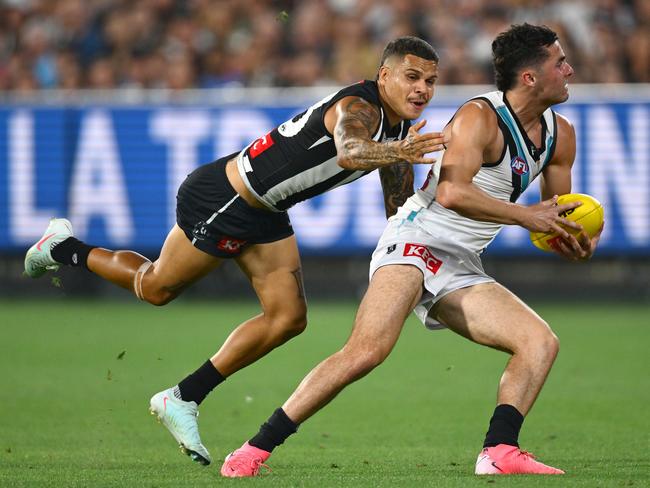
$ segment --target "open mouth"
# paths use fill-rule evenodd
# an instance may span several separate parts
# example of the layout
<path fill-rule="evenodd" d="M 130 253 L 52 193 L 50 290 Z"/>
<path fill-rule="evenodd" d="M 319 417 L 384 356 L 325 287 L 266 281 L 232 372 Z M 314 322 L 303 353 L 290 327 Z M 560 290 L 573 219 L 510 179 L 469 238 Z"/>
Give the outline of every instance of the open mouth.
<path fill-rule="evenodd" d="M 410 103 L 418 109 L 421 109 L 425 107 L 426 103 L 425 101 L 421 100 L 411 100 Z"/>

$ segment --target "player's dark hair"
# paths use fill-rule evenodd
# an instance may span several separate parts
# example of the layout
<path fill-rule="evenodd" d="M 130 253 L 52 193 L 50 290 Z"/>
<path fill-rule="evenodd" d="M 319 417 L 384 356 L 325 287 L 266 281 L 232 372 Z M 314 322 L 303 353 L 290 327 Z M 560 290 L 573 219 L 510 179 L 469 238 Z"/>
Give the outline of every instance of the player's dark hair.
<path fill-rule="evenodd" d="M 399 56 L 400 59 L 409 54 L 438 63 L 439 59 L 438 55 L 432 46 L 427 42 L 422 39 L 412 36 L 403 36 L 395 39 L 389 42 L 385 48 L 382 54 L 379 67 L 383 66 L 387 59 L 394 56 Z"/>
<path fill-rule="evenodd" d="M 495 75 L 495 82 L 497 89 L 504 92 L 512 88 L 516 84 L 517 74 L 521 68 L 535 66 L 547 59 L 550 54 L 546 48 L 558 40 L 557 33 L 545 26 L 538 26 L 525 23 L 517 25 L 512 25 L 507 31 L 500 33 L 492 43 L 493 62 Z"/>

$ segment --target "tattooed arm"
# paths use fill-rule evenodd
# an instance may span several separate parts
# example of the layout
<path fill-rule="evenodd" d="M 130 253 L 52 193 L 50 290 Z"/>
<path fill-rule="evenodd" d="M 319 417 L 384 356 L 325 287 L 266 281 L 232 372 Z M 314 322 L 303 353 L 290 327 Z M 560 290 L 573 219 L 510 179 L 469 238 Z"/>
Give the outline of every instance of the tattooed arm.
<path fill-rule="evenodd" d="M 383 191 L 386 214 L 387 219 L 395 214 L 397 210 L 413 193 L 414 173 L 413 168 L 409 163 L 401 162 L 389 166 L 385 166 L 379 169 L 379 173 Z"/>
<path fill-rule="evenodd" d="M 333 134 L 338 156 L 338 164 L 345 169 L 367 171 L 405 161 L 412 164 L 434 164 L 435 159 L 427 158 L 423 155 L 442 149 L 445 136 L 439 133 L 431 133 L 419 134 L 418 132 L 426 122 L 422 121 L 410 128 L 408 135 L 404 140 L 383 143 L 379 143 L 372 140 L 372 136 L 379 126 L 380 122 L 380 112 L 378 108 L 362 98 L 349 96 L 342 99 L 329 109 L 325 117 L 326 126 Z"/>

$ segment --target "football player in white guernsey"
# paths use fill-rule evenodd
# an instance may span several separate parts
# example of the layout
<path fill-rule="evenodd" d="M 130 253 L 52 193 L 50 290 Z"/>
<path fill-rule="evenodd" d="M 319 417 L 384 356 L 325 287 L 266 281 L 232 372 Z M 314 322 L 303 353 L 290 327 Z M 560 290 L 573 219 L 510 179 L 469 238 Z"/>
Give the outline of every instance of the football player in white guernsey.
<path fill-rule="evenodd" d="M 25 272 L 34 279 L 63 264 L 84 267 L 99 276 L 134 293 L 140 299 L 156 305 L 165 305 L 190 285 L 221 265 L 225 259 L 234 259 L 250 281 L 261 305 L 261 313 L 236 327 L 216 353 L 196 370 L 174 386 L 155 394 L 150 400 L 151 410 L 171 433 L 184 452 L 197 462 L 206 465 L 212 460 L 198 433 L 197 407 L 213 389 L 227 378 L 303 331 L 307 322 L 307 310 L 298 247 L 286 210 L 291 205 L 363 176 L 379 168 L 388 217 L 413 193 L 413 164 L 430 164 L 435 161 L 429 154 L 443 149 L 447 137 L 437 132 L 419 133 L 426 121 L 410 126 L 410 121 L 418 119 L 433 96 L 438 67 L 438 57 L 434 49 L 423 39 L 407 36 L 391 41 L 384 50 L 376 78 L 345 87 L 253 142 L 239 153 L 202 166 L 189 175 L 179 190 L 177 201 L 177 222 L 166 238 L 158 259 L 153 262 L 132 250 L 113 251 L 86 244 L 73 237 L 70 221 L 54 218 L 42 238 L 28 251 L 25 260 Z M 193 334 L 192 324 L 180 324 L 179 333 Z"/>
<path fill-rule="evenodd" d="M 573 237 L 562 226 L 580 229 L 579 225 L 564 219 L 560 214 L 580 204 L 557 205 L 557 195 L 571 192 L 571 169 L 575 155 L 575 132 L 569 121 L 549 108 L 568 99 L 568 80 L 573 73 L 555 33 L 545 26 L 515 25 L 497 37 L 492 45 L 497 91 L 470 100 L 460 108 L 444 131 L 451 137 L 440 164 L 433 167 L 423 187 L 390 220 L 372 258 L 369 287 L 357 314 L 352 332 L 344 347 L 311 370 L 287 401 L 264 423 L 257 434 L 228 457 L 221 470 L 224 476 L 255 476 L 274 448 L 283 443 L 301 424 L 328 403 L 347 385 L 369 373 L 389 355 L 409 314 L 413 311 L 431 328 L 443 326 L 474 342 L 506 352 L 511 356 L 498 385 L 497 405 L 475 468 L 476 474 L 563 474 L 562 470 L 538 462 L 528 453 L 519 449 L 518 436 L 524 418 L 533 405 L 558 352 L 558 340 L 546 321 L 483 271 L 479 255 L 504 224 L 520 225 L 530 231 L 558 231 L 564 239 L 558 252 L 570 260 L 588 259 L 593 253 L 599 238 Z M 540 174 L 542 202 L 526 207 L 514 201 L 536 175 Z"/>

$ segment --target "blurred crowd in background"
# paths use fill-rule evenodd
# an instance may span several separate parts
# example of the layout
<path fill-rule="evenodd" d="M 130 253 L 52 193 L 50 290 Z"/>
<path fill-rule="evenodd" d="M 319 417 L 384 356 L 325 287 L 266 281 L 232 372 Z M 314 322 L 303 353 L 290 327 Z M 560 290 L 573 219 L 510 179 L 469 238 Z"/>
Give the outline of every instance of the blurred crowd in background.
<path fill-rule="evenodd" d="M 574 83 L 650 82 L 650 0 L 305 0 L 301 1 L 235 0 L 0 0 L 0 90 L 27 92 L 45 88 L 70 89 L 153 88 L 180 89 L 231 86 L 294 86 L 339 85 L 365 78 L 374 78 L 382 49 L 390 39 L 403 35 L 416 35 L 429 41 L 440 54 L 440 82 L 446 84 L 492 84 L 491 39 L 514 22 L 544 23 L 558 32 L 569 61 L 575 69 Z"/>

